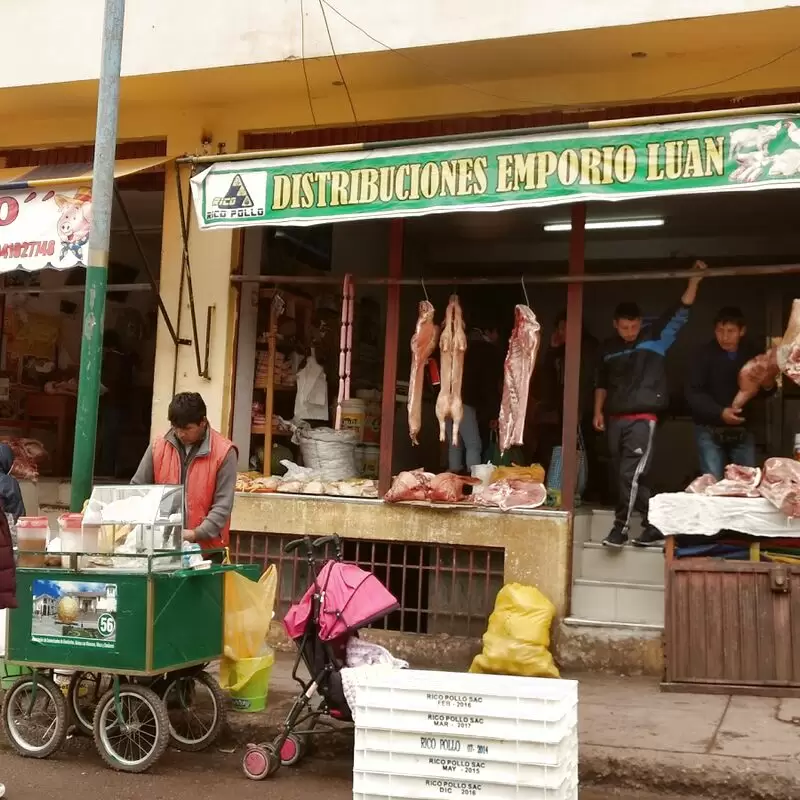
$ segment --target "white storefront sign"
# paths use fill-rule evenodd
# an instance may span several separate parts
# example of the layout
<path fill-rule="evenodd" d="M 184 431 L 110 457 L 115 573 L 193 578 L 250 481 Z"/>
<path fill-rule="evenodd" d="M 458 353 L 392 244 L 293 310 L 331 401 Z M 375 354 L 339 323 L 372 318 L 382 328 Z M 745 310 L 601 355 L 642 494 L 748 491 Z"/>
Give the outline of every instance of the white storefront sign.
<path fill-rule="evenodd" d="M 86 264 L 88 257 L 88 243 L 92 222 L 92 208 L 91 191 L 88 186 L 73 185 L 56 187 L 36 187 L 17 189 L 0 189 L 0 274 L 21 268 L 30 271 L 46 268 L 65 269 Z"/>

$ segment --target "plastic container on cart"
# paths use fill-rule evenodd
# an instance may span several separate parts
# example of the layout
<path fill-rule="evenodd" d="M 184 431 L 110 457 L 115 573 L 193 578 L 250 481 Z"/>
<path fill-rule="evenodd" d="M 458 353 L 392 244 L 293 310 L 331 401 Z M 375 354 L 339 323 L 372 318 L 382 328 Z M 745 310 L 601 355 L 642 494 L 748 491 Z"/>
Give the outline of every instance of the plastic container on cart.
<path fill-rule="evenodd" d="M 183 544 L 184 500 L 183 487 L 170 485 L 142 486 L 96 486 L 82 515 L 82 545 L 91 545 L 94 552 L 108 555 L 88 560 L 88 567 L 123 569 L 136 571 L 181 569 Z"/>
<path fill-rule="evenodd" d="M 17 542 L 19 550 L 18 563 L 19 567 L 45 567 L 46 559 L 45 553 L 50 535 L 49 521 L 47 517 L 20 517 L 17 522 Z M 26 552 L 24 551 L 38 551 L 36 552 Z"/>

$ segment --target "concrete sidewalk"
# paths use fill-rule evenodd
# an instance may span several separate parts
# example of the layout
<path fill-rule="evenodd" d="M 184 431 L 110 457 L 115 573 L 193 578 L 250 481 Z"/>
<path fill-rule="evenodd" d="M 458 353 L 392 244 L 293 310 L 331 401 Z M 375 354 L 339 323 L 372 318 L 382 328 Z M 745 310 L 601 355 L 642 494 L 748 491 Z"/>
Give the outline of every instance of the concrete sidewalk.
<path fill-rule="evenodd" d="M 610 786 L 637 790 L 662 791 L 741 800 L 784 800 L 800 796 L 800 700 L 660 693 L 657 681 L 646 678 L 621 678 L 589 674 L 567 676 L 580 681 L 580 769 L 582 785 Z M 269 708 L 262 714 L 230 714 L 231 735 L 237 743 L 269 740 L 289 710 L 297 691 L 291 677 L 292 655 L 278 652 L 271 682 Z M 344 736 L 336 744 L 330 743 L 342 756 L 350 750 L 352 740 Z"/>

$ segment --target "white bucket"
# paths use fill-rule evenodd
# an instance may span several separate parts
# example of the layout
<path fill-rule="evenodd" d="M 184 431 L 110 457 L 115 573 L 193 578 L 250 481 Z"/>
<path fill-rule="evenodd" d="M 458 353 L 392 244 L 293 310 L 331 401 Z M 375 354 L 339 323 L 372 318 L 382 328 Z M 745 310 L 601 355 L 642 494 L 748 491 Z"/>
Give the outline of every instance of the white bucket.
<path fill-rule="evenodd" d="M 341 430 L 351 430 L 356 433 L 358 442 L 363 441 L 366 412 L 366 404 L 363 400 L 351 398 L 342 402 L 341 409 Z"/>
<path fill-rule="evenodd" d="M 378 478 L 380 459 L 380 446 L 371 444 L 366 444 L 357 449 L 363 450 L 363 464 L 360 474 L 365 478 L 374 479 Z"/>
<path fill-rule="evenodd" d="M 486 464 L 479 464 L 471 467 L 471 476 L 481 481 L 483 486 L 487 486 L 489 483 L 496 468 L 493 464 L 490 463 Z"/>

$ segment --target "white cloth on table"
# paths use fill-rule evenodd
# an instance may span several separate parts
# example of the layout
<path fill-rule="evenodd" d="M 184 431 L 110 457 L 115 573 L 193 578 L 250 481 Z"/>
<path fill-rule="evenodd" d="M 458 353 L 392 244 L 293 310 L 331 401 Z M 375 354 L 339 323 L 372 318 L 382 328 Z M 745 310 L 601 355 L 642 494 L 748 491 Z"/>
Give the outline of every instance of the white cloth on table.
<path fill-rule="evenodd" d="M 662 493 L 651 498 L 648 510 L 648 520 L 666 535 L 716 536 L 721 530 L 730 530 L 753 536 L 789 538 L 800 538 L 800 519 L 789 518 L 765 498 L 739 498 L 681 493 Z"/>

